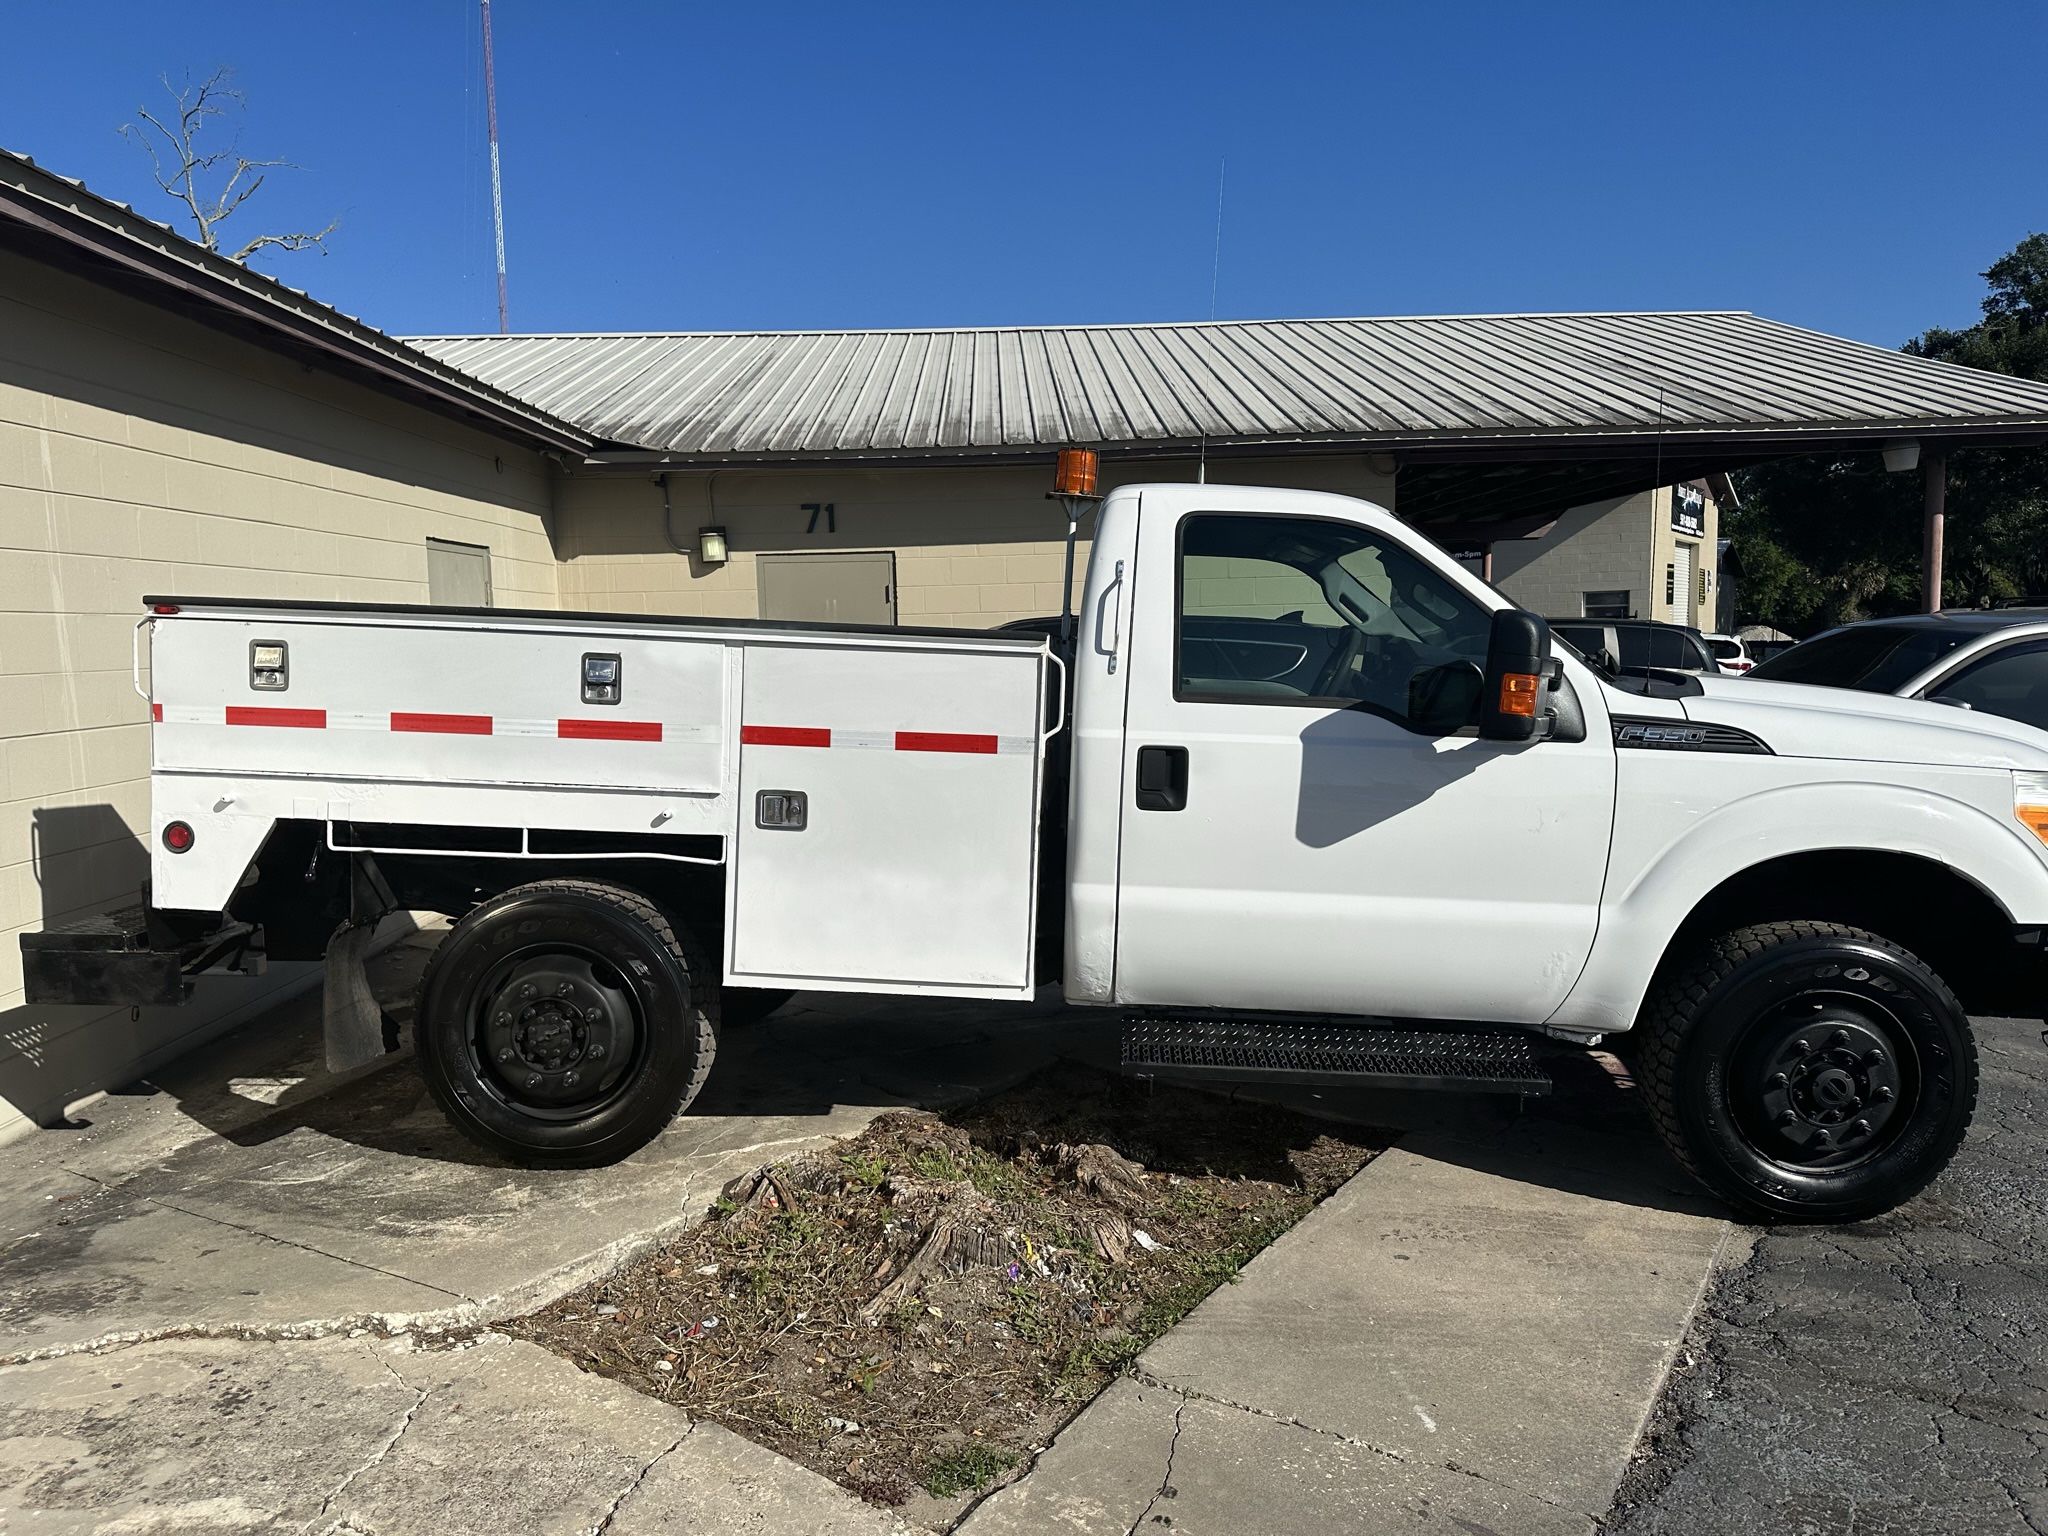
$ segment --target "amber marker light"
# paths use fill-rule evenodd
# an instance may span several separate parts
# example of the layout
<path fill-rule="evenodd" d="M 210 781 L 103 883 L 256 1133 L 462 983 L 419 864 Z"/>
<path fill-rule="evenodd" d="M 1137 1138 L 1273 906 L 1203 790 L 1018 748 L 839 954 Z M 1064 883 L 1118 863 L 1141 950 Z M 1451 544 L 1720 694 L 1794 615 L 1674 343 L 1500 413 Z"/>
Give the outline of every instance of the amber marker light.
<path fill-rule="evenodd" d="M 2014 806 L 2016 818 L 2044 843 L 2048 843 L 2048 773 L 2020 772 L 2014 774 Z"/>
<path fill-rule="evenodd" d="M 1540 682 L 1536 674 L 1509 673 L 1502 675 L 1498 707 L 1500 714 L 1530 717 L 1535 715 Z"/>

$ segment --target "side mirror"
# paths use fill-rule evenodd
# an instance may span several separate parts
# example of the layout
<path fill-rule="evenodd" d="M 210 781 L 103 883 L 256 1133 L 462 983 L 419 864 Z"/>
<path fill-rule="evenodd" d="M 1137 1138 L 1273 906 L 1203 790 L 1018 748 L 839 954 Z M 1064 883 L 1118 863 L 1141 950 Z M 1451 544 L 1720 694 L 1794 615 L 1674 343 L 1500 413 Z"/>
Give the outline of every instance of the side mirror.
<path fill-rule="evenodd" d="M 1519 742 L 1533 741 L 1545 732 L 1548 716 L 1542 704 L 1550 673 L 1550 631 L 1544 619 L 1520 609 L 1504 609 L 1493 614 L 1479 713 L 1480 735 L 1484 739 Z"/>
<path fill-rule="evenodd" d="M 1476 722 L 1485 679 L 1479 666 L 1469 661 L 1457 660 L 1422 669 L 1410 678 L 1407 714 L 1410 726 L 1424 734 L 1438 737 L 1451 734 Z"/>

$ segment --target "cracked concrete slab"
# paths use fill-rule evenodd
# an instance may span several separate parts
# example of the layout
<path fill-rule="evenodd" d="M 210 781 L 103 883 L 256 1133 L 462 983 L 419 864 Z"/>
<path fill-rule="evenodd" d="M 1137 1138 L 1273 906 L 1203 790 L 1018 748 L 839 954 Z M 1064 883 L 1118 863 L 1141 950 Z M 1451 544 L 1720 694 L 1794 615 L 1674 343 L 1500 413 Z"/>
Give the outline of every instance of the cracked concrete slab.
<path fill-rule="evenodd" d="M 960 1529 L 963 1536 L 1040 1536 L 1044 1533 L 1171 1532 L 1176 1536 L 1322 1536 L 1339 1530 L 1352 1536 L 1434 1529 L 1474 1536 L 1590 1536 L 1592 1520 L 1474 1477 L 1437 1466 L 1408 1462 L 1329 1435 L 1128 1377 L 1115 1383 L 1042 1457 L 1034 1474 L 985 1500 Z"/>
<path fill-rule="evenodd" d="M 1139 1368 L 1164 1384 L 1326 1430 L 1415 1462 L 1458 1466 L 1543 1501 L 1594 1516 L 1605 1511 L 1730 1226 L 1694 1197 L 1664 1193 L 1660 1151 L 1644 1140 L 1624 1160 L 1526 1157 L 1511 1137 L 1503 1146 L 1423 1135 L 1394 1148 L 1352 1181 L 1140 1357 Z"/>
<path fill-rule="evenodd" d="M 586 1374 L 533 1344 L 490 1334 L 465 1347 L 421 1351 L 405 1340 L 331 1338 L 317 1341 L 174 1340 L 0 1368 L 0 1528 L 39 1533 L 122 1530 L 419 1532 L 448 1536 L 686 1530 L 718 1533 L 802 1529 L 823 1536 L 885 1536 L 894 1522 L 804 1469 L 606 1379 Z"/>
<path fill-rule="evenodd" d="M 680 1531 L 696 1536 L 896 1536 L 914 1530 L 892 1516 L 866 1504 L 827 1479 L 714 1423 L 699 1422 L 673 1453 L 658 1460 L 616 1512 L 605 1536 L 667 1536 Z"/>
<path fill-rule="evenodd" d="M 420 1314 L 438 1314 L 462 1299 L 437 1287 L 406 1278 L 161 1205 L 130 1190 L 89 1184 L 34 1225 L 16 1229 L 0 1252 L 0 1358 L 15 1359 L 182 1333 L 219 1333 L 252 1326 L 288 1332 L 311 1326 L 325 1332 L 374 1320 L 388 1327 Z"/>

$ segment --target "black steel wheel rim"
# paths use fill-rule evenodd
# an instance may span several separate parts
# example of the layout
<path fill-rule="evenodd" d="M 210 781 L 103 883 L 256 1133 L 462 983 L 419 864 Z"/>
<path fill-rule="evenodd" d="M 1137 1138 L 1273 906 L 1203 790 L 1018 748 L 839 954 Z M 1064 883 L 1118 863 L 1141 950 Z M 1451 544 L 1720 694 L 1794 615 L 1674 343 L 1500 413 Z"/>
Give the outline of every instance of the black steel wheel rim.
<path fill-rule="evenodd" d="M 1892 1008 L 1861 994 L 1813 989 L 1779 1002 L 1751 1021 L 1737 1041 L 1729 1084 L 1736 1120 L 1753 1149 L 1773 1164 L 1798 1173 L 1833 1173 L 1868 1163 L 1894 1145 L 1912 1121 L 1921 1086 L 1918 1055 L 1909 1032 Z"/>
<path fill-rule="evenodd" d="M 517 952 L 494 965 L 475 990 L 467 1044 L 477 1081 L 498 1101 L 527 1119 L 572 1122 L 603 1108 L 630 1087 L 645 1052 L 648 1033 L 638 1000 L 617 968 L 599 954 L 572 946 L 550 945 Z"/>

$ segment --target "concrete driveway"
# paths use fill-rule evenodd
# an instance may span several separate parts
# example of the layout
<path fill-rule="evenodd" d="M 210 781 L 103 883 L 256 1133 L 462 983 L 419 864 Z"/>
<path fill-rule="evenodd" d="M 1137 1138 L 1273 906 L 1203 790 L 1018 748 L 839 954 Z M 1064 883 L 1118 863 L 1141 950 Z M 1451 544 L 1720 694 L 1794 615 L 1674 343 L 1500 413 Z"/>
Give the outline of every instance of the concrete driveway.
<path fill-rule="evenodd" d="M 690 1114 L 643 1152 L 615 1167 L 568 1171 L 524 1170 L 491 1157 L 454 1132 L 429 1097 L 407 1054 L 340 1081 L 321 1069 L 318 995 L 309 995 L 82 1114 L 78 1129 L 45 1132 L 0 1154 L 0 1361 L 28 1359 L 121 1341 L 207 1333 L 307 1336 L 359 1326 L 389 1329 L 486 1321 L 526 1310 L 612 1268 L 623 1255 L 699 1218 L 724 1182 L 764 1161 L 855 1130 L 889 1106 L 948 1107 L 1015 1081 L 1061 1054 L 1114 1051 L 1101 1018 L 1055 1007 L 1009 1012 L 962 1004 L 824 1000 L 728 1035 L 710 1084 Z M 405 939 L 374 962 L 373 982 L 396 1012 L 409 1013 L 412 981 L 438 933 Z"/>

